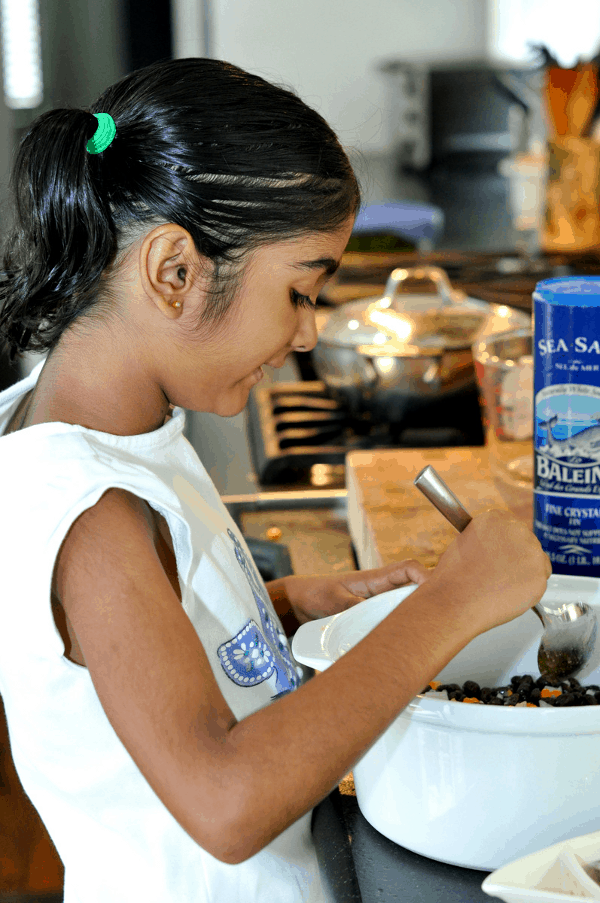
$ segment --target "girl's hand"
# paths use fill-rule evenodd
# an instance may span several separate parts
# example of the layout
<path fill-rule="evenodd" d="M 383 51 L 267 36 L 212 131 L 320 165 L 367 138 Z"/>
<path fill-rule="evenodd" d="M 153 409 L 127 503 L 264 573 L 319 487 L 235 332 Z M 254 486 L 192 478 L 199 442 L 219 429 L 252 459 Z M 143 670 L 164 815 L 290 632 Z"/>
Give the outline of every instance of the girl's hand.
<path fill-rule="evenodd" d="M 476 635 L 513 619 L 524 613 L 541 599 L 552 571 L 551 563 L 531 529 L 523 522 L 514 518 L 507 510 L 489 510 L 475 516 L 463 532 L 455 538 L 441 556 L 437 565 L 431 572 L 430 588 L 438 589 L 441 597 L 446 597 L 449 604 L 458 604 L 457 615 L 464 612 Z"/>
<path fill-rule="evenodd" d="M 380 568 L 346 573 L 330 577 L 318 576 L 301 577 L 292 576 L 268 583 L 267 588 L 279 616 L 288 622 L 283 624 L 289 636 L 293 627 L 311 620 L 327 617 L 341 612 L 370 597 L 410 583 L 423 584 L 428 578 L 431 572 L 415 560 L 406 560 Z M 289 620 L 292 615 L 297 624 Z"/>

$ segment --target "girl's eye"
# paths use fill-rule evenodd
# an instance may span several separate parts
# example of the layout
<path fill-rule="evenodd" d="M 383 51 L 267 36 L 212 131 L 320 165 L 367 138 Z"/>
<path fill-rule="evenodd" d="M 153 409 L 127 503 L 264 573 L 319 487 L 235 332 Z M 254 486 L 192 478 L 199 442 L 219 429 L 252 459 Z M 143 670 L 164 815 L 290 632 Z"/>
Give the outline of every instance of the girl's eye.
<path fill-rule="evenodd" d="M 292 288 L 290 293 L 292 302 L 295 308 L 301 306 L 310 309 L 315 309 L 316 305 L 309 296 L 303 295 L 298 292 Z"/>

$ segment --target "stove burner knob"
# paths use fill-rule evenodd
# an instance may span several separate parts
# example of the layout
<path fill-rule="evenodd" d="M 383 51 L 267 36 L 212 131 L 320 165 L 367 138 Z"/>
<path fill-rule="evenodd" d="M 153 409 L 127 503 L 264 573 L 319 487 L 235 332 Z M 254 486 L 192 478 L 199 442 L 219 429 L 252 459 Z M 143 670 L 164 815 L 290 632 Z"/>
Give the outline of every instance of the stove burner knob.
<path fill-rule="evenodd" d="M 281 529 L 276 526 L 270 526 L 266 532 L 266 536 L 269 541 L 275 542 L 279 541 L 282 537 L 282 533 Z"/>

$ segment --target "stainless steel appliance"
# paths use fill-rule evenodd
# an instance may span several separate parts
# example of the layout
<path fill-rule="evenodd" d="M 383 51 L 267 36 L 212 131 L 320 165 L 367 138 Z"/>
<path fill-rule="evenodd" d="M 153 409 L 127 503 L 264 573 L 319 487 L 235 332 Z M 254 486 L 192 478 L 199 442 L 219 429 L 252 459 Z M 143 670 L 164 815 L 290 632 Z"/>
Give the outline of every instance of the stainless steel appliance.
<path fill-rule="evenodd" d="M 533 70 L 499 67 L 484 61 L 413 64 L 400 60 L 388 60 L 379 66 L 388 83 L 390 119 L 390 142 L 397 164 L 406 169 L 421 171 L 440 164 L 494 169 L 500 158 L 519 149 L 519 145 L 532 137 L 526 135 L 530 104 L 527 81 Z"/>
<path fill-rule="evenodd" d="M 427 66 L 399 61 L 388 61 L 380 67 L 388 82 L 391 129 L 390 141 L 396 159 L 402 165 L 415 170 L 423 170 L 429 165 L 431 154 L 429 97 L 430 93 L 430 80 Z"/>

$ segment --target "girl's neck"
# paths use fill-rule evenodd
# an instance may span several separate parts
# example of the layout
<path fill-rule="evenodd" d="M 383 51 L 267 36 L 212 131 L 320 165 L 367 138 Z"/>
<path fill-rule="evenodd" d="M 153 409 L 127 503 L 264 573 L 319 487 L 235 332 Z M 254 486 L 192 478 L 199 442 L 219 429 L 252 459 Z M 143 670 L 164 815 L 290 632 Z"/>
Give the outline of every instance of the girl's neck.
<path fill-rule="evenodd" d="M 11 421 L 5 434 L 45 422 L 62 422 L 80 425 L 86 428 L 117 435 L 137 435 L 154 431 L 170 419 L 171 407 L 161 392 L 149 392 L 150 383 L 140 368 L 127 369 L 127 362 L 120 358 L 114 363 L 102 355 L 82 354 L 79 349 L 72 346 L 59 354 L 49 353 L 35 388 L 26 395 Z M 156 403 L 150 402 L 153 394 Z"/>

